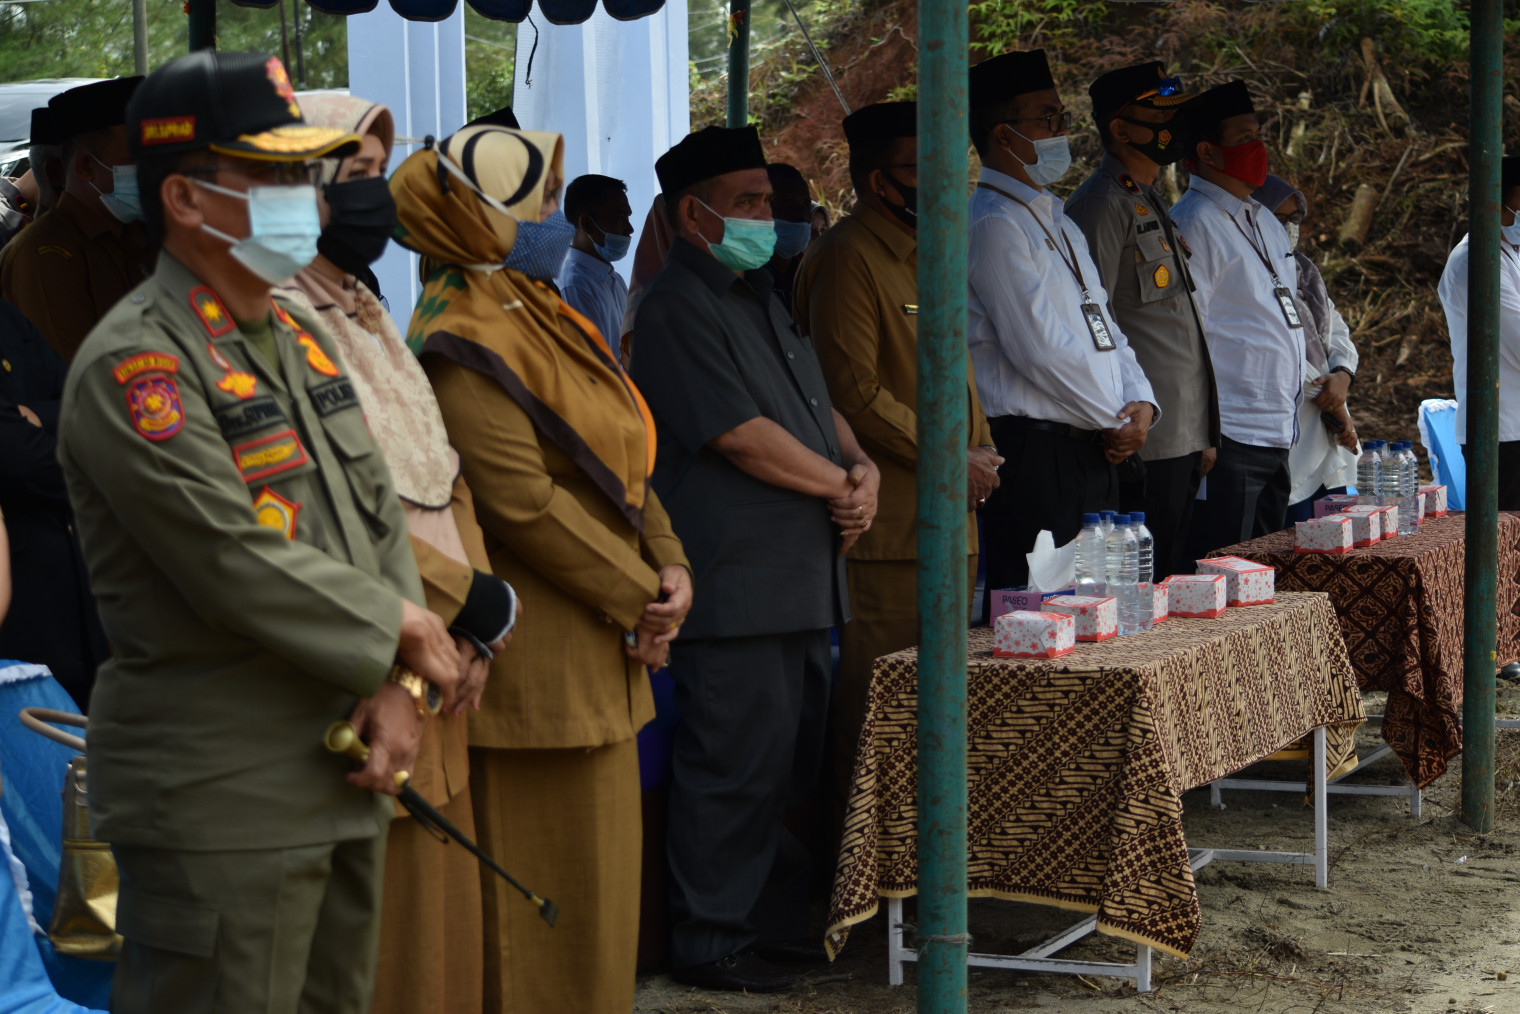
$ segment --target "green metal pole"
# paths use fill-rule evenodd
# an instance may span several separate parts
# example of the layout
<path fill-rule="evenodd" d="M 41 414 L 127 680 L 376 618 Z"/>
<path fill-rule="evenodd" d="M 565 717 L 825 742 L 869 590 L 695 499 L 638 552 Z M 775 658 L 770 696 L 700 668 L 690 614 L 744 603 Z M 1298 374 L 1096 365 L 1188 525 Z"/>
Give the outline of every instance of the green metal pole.
<path fill-rule="evenodd" d="M 748 109 L 750 42 L 750 0 L 731 0 L 730 43 L 728 55 L 729 64 L 727 126 L 731 128 L 746 126 L 749 121 Z"/>
<path fill-rule="evenodd" d="M 188 0 L 188 47 L 191 52 L 203 49 L 216 49 L 216 0 Z"/>
<path fill-rule="evenodd" d="M 918 604 L 921 626 L 918 680 L 918 1012 L 938 1014 L 967 1010 L 967 778 L 966 629 L 968 620 L 966 534 L 967 458 L 966 454 L 968 138 L 968 20 L 965 0 L 919 0 L 918 163 L 918 465 L 917 476 Z"/>
<path fill-rule="evenodd" d="M 1465 397 L 1467 428 L 1466 545 L 1464 611 L 1464 674 L 1462 816 L 1479 833 L 1492 830 L 1495 795 L 1494 771 L 1498 521 L 1497 515 L 1500 205 L 1502 58 L 1502 0 L 1474 0 L 1470 7 L 1471 121 L 1468 353 L 1468 385 Z"/>

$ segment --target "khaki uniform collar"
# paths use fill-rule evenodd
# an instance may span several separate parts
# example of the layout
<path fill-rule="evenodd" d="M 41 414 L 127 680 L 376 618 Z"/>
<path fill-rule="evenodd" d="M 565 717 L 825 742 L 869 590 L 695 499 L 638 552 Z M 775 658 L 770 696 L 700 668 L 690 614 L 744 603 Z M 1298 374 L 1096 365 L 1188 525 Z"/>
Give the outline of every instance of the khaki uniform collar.
<path fill-rule="evenodd" d="M 82 234 L 88 238 L 95 239 L 107 233 L 119 236 L 122 230 L 122 224 L 99 207 L 94 207 L 65 191 L 59 197 L 55 210 L 64 212 L 67 218 L 74 222 Z"/>
<path fill-rule="evenodd" d="M 850 215 L 859 220 L 899 260 L 905 260 L 916 251 L 917 243 L 916 233 L 910 232 L 900 226 L 885 213 L 872 206 L 861 204 Z"/>

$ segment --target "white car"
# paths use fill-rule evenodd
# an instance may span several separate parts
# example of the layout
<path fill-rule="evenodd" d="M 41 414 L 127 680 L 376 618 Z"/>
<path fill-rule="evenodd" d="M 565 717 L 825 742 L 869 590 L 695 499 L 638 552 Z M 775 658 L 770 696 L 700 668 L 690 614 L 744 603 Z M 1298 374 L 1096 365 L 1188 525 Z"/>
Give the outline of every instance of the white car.
<path fill-rule="evenodd" d="M 25 81 L 0 83 L 0 176 L 14 178 L 27 170 L 29 154 L 31 113 L 34 108 L 46 105 L 51 97 L 64 91 L 102 79 L 96 78 L 51 78 Z"/>

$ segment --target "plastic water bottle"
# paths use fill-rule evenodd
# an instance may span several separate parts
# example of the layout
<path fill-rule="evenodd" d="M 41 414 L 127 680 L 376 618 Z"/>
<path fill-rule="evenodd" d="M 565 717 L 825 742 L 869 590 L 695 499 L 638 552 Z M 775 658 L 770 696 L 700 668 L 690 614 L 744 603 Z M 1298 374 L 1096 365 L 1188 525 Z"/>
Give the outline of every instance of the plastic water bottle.
<path fill-rule="evenodd" d="M 1083 529 L 1078 538 L 1076 548 L 1074 593 L 1079 596 L 1102 596 L 1106 586 L 1105 553 L 1106 549 L 1099 514 L 1088 513 L 1083 515 Z"/>
<path fill-rule="evenodd" d="M 1151 630 L 1154 624 L 1154 537 L 1145 524 L 1144 512 L 1132 512 L 1130 527 L 1136 538 L 1138 563 L 1137 570 L 1138 604 L 1137 626 L 1139 630 Z"/>
<path fill-rule="evenodd" d="M 1382 461 L 1378 453 L 1381 441 L 1369 440 L 1363 442 L 1363 451 L 1357 462 L 1356 481 L 1359 505 L 1381 505 Z"/>
<path fill-rule="evenodd" d="M 1099 511 L 1102 532 L 1105 539 L 1113 533 L 1117 512 L 1110 510 Z"/>
<path fill-rule="evenodd" d="M 1411 441 L 1401 441 L 1397 447 L 1401 466 L 1399 488 L 1399 535 L 1411 535 L 1419 532 L 1418 504 L 1419 486 L 1419 467 L 1418 460 L 1413 451 Z"/>
<path fill-rule="evenodd" d="M 1128 515 L 1116 515 L 1114 529 L 1106 541 L 1107 595 L 1115 599 L 1118 613 L 1118 631 L 1122 636 L 1138 632 L 1138 546 Z"/>

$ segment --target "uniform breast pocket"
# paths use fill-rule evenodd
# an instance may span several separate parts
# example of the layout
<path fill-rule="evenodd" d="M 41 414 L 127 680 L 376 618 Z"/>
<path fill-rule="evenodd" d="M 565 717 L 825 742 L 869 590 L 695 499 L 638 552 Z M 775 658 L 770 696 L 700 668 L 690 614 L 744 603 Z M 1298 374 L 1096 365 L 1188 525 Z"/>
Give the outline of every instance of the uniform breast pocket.
<path fill-rule="evenodd" d="M 362 412 L 356 402 L 352 405 L 322 416 L 322 424 L 330 442 L 343 464 L 343 468 L 356 505 L 366 524 L 377 540 L 390 535 L 390 526 L 384 515 L 387 498 L 393 496 L 388 470 L 365 423 Z"/>
<path fill-rule="evenodd" d="M 1151 303 L 1174 298 L 1184 289 L 1185 283 L 1176 267 L 1176 261 L 1170 244 L 1160 230 L 1138 235 L 1135 267 L 1141 303 Z"/>

